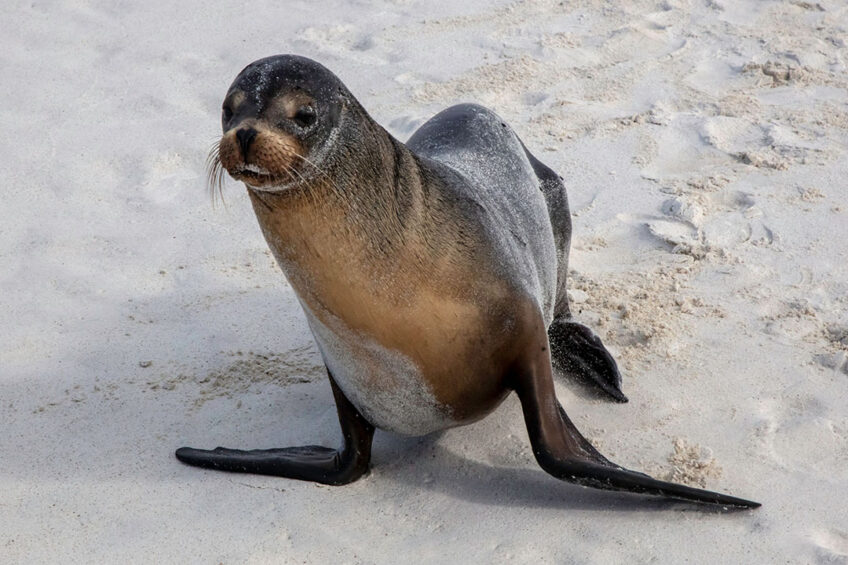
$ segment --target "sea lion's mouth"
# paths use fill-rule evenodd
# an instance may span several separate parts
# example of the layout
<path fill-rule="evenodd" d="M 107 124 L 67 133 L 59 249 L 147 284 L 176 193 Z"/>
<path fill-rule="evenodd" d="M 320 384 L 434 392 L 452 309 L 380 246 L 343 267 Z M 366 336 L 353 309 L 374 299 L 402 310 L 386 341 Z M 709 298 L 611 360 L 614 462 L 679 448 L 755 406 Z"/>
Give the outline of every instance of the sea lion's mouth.
<path fill-rule="evenodd" d="M 236 167 L 230 174 L 244 174 L 242 173 L 250 174 L 258 176 L 272 176 L 270 172 L 265 168 L 254 164 L 246 163 Z"/>
<path fill-rule="evenodd" d="M 242 163 L 227 171 L 233 178 L 239 181 L 244 182 L 251 186 L 264 187 L 280 184 L 280 180 L 279 176 L 272 173 L 267 169 L 258 165 L 247 163 Z"/>

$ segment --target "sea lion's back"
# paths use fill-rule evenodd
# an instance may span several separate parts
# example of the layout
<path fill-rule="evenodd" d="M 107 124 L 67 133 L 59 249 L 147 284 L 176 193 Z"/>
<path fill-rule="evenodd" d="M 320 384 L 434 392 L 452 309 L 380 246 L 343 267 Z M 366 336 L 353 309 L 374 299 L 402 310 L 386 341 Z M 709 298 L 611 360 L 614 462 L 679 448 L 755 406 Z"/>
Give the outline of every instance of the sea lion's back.
<path fill-rule="evenodd" d="M 509 126 L 493 111 L 475 104 L 462 104 L 447 108 L 422 125 L 410 138 L 405 145 L 416 154 L 449 167 L 468 180 L 460 196 L 473 199 L 492 217 L 485 227 L 498 247 L 498 256 L 503 258 L 503 273 L 536 297 L 547 322 L 552 319 L 557 285 L 557 254 L 549 212 L 536 172 L 521 141 Z"/>

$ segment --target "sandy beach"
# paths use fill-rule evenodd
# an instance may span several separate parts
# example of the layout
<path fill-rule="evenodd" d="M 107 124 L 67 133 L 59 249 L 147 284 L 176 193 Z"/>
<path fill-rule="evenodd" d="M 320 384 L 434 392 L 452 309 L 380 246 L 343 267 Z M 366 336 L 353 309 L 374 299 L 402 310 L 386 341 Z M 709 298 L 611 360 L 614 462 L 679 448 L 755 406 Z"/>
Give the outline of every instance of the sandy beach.
<path fill-rule="evenodd" d="M 848 7 L 843 1 L 687 0 L 608 2 L 391 0 L 369 2 L 137 3 L 72 1 L 10 2 L 0 23 L 0 155 L 0 563 L 848 563 L 848 42 Z M 347 487 L 329 487 L 278 478 L 210 472 L 182 465 L 172 455 L 178 446 L 264 448 L 304 444 L 337 445 L 341 438 L 329 383 L 297 299 L 266 247 L 242 184 L 226 181 L 223 202 L 214 205 L 206 186 L 205 159 L 220 134 L 220 103 L 232 79 L 250 61 L 276 53 L 296 53 L 318 60 L 338 75 L 377 121 L 401 141 L 436 112 L 457 102 L 479 102 L 500 113 L 536 155 L 565 178 L 575 223 L 569 290 L 576 318 L 596 331 L 618 359 L 629 404 L 610 404 L 559 378 L 557 394 L 576 425 L 611 460 L 662 478 L 760 501 L 759 510 L 723 513 L 669 500 L 593 490 L 559 482 L 540 470 L 533 457 L 517 398 L 511 397 L 486 420 L 438 435 L 412 439 L 377 431 L 371 475 Z"/>

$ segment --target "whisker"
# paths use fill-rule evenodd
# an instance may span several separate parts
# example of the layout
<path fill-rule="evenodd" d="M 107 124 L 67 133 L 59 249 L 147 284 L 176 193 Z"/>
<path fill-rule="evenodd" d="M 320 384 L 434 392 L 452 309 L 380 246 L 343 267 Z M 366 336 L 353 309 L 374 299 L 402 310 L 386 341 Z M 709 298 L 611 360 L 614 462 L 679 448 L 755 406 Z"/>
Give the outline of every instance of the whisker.
<path fill-rule="evenodd" d="M 310 167 L 305 171 L 290 164 L 282 166 L 276 177 L 282 181 L 300 185 L 310 200 L 317 204 L 319 194 L 313 189 L 317 188 L 315 181 L 331 187 L 339 196 L 344 196 L 344 192 L 340 190 L 334 179 L 330 176 L 319 166 L 309 159 L 286 147 L 285 155 L 291 159 L 297 158 Z M 219 200 L 226 208 L 226 201 L 223 194 L 223 187 L 227 174 L 221 162 L 220 155 L 220 140 L 212 143 L 206 160 L 207 186 L 212 200 L 212 204 L 215 208 Z M 307 170 L 310 173 L 315 173 L 315 177 L 310 178 L 311 174 L 306 174 Z"/>
<path fill-rule="evenodd" d="M 326 179 L 338 195 L 344 196 L 344 192 L 340 190 L 334 179 L 328 174 L 320 167 L 316 164 L 307 158 L 303 156 L 296 153 L 292 152 L 292 156 L 294 156 L 300 159 L 305 163 L 309 165 L 322 176 Z"/>
<path fill-rule="evenodd" d="M 215 207 L 219 199 L 225 207 L 226 203 L 223 197 L 224 170 L 220 160 L 220 142 L 216 140 L 211 147 L 206 161 L 207 177 L 207 185 L 212 201 L 213 207 Z"/>

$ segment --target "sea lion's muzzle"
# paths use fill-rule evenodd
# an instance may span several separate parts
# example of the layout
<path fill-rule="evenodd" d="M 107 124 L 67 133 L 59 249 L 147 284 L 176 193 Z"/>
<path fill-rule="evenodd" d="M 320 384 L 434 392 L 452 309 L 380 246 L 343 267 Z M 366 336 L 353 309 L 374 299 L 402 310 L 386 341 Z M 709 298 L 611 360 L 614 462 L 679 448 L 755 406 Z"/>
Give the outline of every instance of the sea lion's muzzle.
<path fill-rule="evenodd" d="M 221 165 L 234 179 L 244 182 L 253 188 L 270 188 L 289 184 L 298 180 L 298 170 L 303 159 L 303 148 L 300 142 L 290 134 L 266 127 L 259 122 L 252 121 L 241 125 L 226 132 L 219 143 L 219 154 Z"/>

